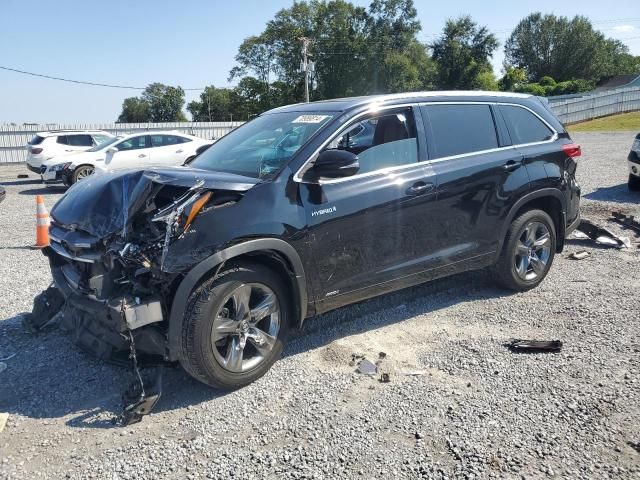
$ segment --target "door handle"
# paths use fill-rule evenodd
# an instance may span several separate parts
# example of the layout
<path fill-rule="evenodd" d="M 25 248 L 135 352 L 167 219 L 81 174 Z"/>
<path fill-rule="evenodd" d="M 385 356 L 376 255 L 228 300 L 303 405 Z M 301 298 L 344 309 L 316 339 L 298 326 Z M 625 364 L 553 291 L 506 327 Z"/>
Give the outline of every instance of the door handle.
<path fill-rule="evenodd" d="M 139 153 L 138 158 L 144 158 L 148 155 L 144 154 L 140 154 Z"/>
<path fill-rule="evenodd" d="M 406 190 L 407 195 L 420 195 L 426 193 L 430 191 L 434 188 L 434 183 L 417 182 Z"/>
<path fill-rule="evenodd" d="M 183 153 L 183 151 L 184 150 L 180 149 L 175 152 L 177 153 Z"/>
<path fill-rule="evenodd" d="M 509 160 L 504 164 L 503 169 L 506 171 L 511 171 L 515 170 L 521 166 L 521 163 L 513 160 Z"/>

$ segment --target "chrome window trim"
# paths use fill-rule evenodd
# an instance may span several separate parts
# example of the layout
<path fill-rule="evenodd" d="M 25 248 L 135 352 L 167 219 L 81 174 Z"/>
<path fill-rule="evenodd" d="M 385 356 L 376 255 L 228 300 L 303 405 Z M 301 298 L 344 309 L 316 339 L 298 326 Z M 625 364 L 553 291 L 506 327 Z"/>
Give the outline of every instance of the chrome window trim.
<path fill-rule="evenodd" d="M 444 102 L 423 102 L 385 106 L 373 105 L 367 110 L 356 115 L 341 127 L 319 147 L 313 153 L 296 172 L 293 177 L 293 181 L 297 183 L 305 183 L 300 174 L 318 155 L 321 151 L 343 132 L 353 125 L 353 122 L 365 116 L 392 109 L 401 108 L 411 108 L 432 105 L 496 105 L 513 106 L 525 109 L 531 113 L 546 125 L 553 134 L 551 138 L 543 141 L 518 144 L 438 158 L 399 166 L 382 168 L 378 170 L 348 177 L 328 180 L 318 180 L 317 184 L 322 185 L 340 183 L 356 179 L 364 178 L 375 175 L 382 175 L 409 168 L 479 155 L 524 147 L 539 145 L 555 142 L 558 138 L 559 134 L 547 121 L 534 111 L 527 107 L 516 103 L 502 102 L 472 101 L 448 101 Z"/>

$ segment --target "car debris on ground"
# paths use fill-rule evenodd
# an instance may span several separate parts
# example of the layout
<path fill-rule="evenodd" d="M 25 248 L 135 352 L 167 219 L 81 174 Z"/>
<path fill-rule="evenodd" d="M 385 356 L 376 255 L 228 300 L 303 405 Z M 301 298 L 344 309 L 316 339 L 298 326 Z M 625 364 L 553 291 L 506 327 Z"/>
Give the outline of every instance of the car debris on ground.
<path fill-rule="evenodd" d="M 591 255 L 588 251 L 582 250 L 581 251 L 577 251 L 570 254 L 568 257 L 569 258 L 576 260 L 581 260 L 586 258 Z"/>
<path fill-rule="evenodd" d="M 625 215 L 624 213 L 616 211 L 612 211 L 611 214 L 611 220 L 619 224 L 625 228 L 633 230 L 635 232 L 636 236 L 640 236 L 640 222 L 632 215 Z"/>
<path fill-rule="evenodd" d="M 591 239 L 596 243 L 603 246 L 618 248 L 629 248 L 631 245 L 630 238 L 618 236 L 606 228 L 599 226 L 587 219 L 582 219 L 579 226 L 577 228 L 573 233 L 574 238 L 581 239 Z"/>
<path fill-rule="evenodd" d="M 377 373 L 377 366 L 365 358 L 359 362 L 357 369 L 357 372 L 362 374 L 371 375 L 376 375 Z"/>
<path fill-rule="evenodd" d="M 563 343 L 558 340 L 548 341 L 515 339 L 505 344 L 513 353 L 543 353 L 548 352 L 557 353 L 562 349 Z"/>

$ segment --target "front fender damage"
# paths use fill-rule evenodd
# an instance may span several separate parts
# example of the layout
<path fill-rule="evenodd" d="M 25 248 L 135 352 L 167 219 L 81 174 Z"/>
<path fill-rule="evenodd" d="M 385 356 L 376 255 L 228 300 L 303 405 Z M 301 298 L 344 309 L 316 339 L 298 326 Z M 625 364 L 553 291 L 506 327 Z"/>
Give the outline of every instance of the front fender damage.
<path fill-rule="evenodd" d="M 143 370 L 166 365 L 171 357 L 168 342 L 168 316 L 178 282 L 198 260 L 202 252 L 195 251 L 185 238 L 199 237 L 195 228 L 199 216 L 206 216 L 208 226 L 216 209 L 228 207 L 240 201 L 245 191 L 252 186 L 251 179 L 229 175 L 206 172 L 200 177 L 185 175 L 184 170 L 163 169 L 159 170 L 129 172 L 93 177 L 77 184 L 52 208 L 51 246 L 42 251 L 49 259 L 54 286 L 35 298 L 33 312 L 23 323 L 32 331 L 40 330 L 54 318 L 58 318 L 61 329 L 68 331 L 76 344 L 100 359 L 133 367 L 134 383 L 123 397 L 123 411 L 117 422 L 128 424 L 137 421 L 154 406 L 160 395 L 161 373 L 148 376 Z"/>

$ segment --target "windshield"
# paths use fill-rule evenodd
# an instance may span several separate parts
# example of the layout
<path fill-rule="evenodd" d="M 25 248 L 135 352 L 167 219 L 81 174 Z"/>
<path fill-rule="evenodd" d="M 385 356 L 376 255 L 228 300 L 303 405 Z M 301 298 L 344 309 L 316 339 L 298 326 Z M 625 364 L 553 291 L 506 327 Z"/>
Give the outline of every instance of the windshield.
<path fill-rule="evenodd" d="M 95 152 L 100 151 L 108 147 L 117 141 L 121 140 L 123 138 L 121 137 L 116 137 L 112 138 L 109 138 L 105 141 L 99 144 L 88 150 L 86 151 L 91 152 Z"/>
<path fill-rule="evenodd" d="M 262 179 L 269 177 L 281 168 L 311 137 L 315 133 L 333 117 L 333 112 L 283 112 L 263 115 L 226 135 L 195 159 L 190 165 L 195 168 L 232 173 Z"/>

